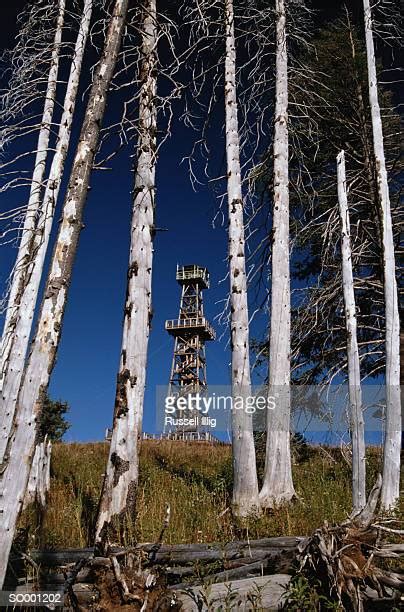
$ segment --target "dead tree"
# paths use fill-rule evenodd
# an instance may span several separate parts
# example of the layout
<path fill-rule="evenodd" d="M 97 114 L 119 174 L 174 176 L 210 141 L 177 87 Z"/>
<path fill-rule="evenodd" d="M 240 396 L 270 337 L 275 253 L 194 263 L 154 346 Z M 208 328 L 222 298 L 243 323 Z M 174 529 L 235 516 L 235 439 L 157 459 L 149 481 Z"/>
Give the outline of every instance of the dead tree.
<path fill-rule="evenodd" d="M 41 281 L 45 258 L 52 228 L 55 209 L 63 176 L 64 168 L 69 145 L 83 59 L 91 22 L 93 0 L 85 0 L 81 22 L 77 38 L 65 95 L 63 110 L 58 133 L 58 138 L 43 198 L 40 184 L 35 204 L 35 213 L 32 218 L 37 224 L 26 234 L 24 229 L 22 240 L 26 246 L 24 257 L 23 268 L 13 282 L 11 294 L 13 315 L 5 332 L 7 355 L 4 351 L 2 363 L 4 379 L 0 407 L 0 461 L 2 461 L 12 426 L 17 396 L 23 373 L 38 293 Z M 18 288 L 14 291 L 16 280 L 18 280 Z M 27 217 L 32 214 L 28 212 Z"/>
<path fill-rule="evenodd" d="M 269 350 L 269 394 L 277 397 L 275 409 L 267 412 L 267 431 L 266 456 L 263 485 L 260 494 L 261 505 L 268 508 L 280 503 L 290 501 L 295 495 L 292 477 L 290 443 L 290 356 L 291 348 L 290 330 L 291 324 L 290 311 L 289 216 L 289 168 L 288 145 L 288 68 L 287 53 L 286 12 L 284 0 L 276 0 L 277 21 L 276 36 L 276 79 L 273 157 L 274 157 L 273 230 L 272 251 L 271 298 L 270 349 Z"/>
<path fill-rule="evenodd" d="M 15 356 L 12 345 L 15 334 L 15 324 L 20 312 L 21 293 L 27 273 L 27 267 L 32 254 L 34 234 L 38 212 L 40 208 L 42 187 L 44 182 L 49 145 L 50 133 L 53 117 L 56 98 L 62 33 L 65 15 L 65 0 L 59 0 L 56 26 L 46 92 L 43 113 L 39 132 L 29 197 L 24 223 L 22 230 L 22 234 L 12 278 L 1 342 L 0 355 L 0 390 L 3 389 L 4 378 L 9 366 L 10 357 Z M 2 408 L 1 412 L 7 414 L 7 409 Z M 7 396 L 9 391 L 4 391 L 2 395 Z M 0 462 L 3 454 L 0 450 Z"/>
<path fill-rule="evenodd" d="M 233 0 L 226 0 L 225 5 L 226 36 L 225 79 L 225 108 L 228 210 L 229 224 L 229 268 L 230 284 L 232 375 L 232 392 L 233 398 L 237 396 L 245 397 L 251 394 L 250 362 L 249 355 L 249 324 L 247 294 L 247 281 L 245 263 L 245 245 L 238 123 L 238 111 L 236 85 L 236 51 L 235 44 Z M 252 421 L 252 417 L 243 410 L 233 409 L 232 414 L 232 437 L 234 481 L 233 488 L 233 505 L 235 514 L 242 517 L 259 511 L 258 485 L 256 468 Z"/>
<path fill-rule="evenodd" d="M 402 420 L 401 415 L 400 382 L 400 329 L 397 285 L 395 271 L 395 257 L 389 188 L 386 166 L 382 123 L 378 95 L 378 83 L 373 36 L 372 15 L 369 0 L 363 0 L 369 89 L 369 100 L 371 112 L 373 136 L 373 143 L 381 218 L 384 284 L 385 314 L 385 336 L 386 370 L 385 380 L 386 390 L 386 414 L 384 452 L 383 479 L 381 498 L 381 505 L 386 508 L 391 508 L 398 502 L 400 483 L 400 461 Z"/>
<path fill-rule="evenodd" d="M 348 379 L 349 391 L 350 417 L 350 428 L 352 444 L 352 498 L 354 511 L 362 510 L 366 503 L 366 469 L 364 423 L 361 387 L 360 364 L 357 334 L 356 304 L 355 300 L 350 229 L 350 223 L 347 193 L 344 150 L 337 156 L 338 195 L 341 229 L 342 278 L 344 298 L 347 342 Z"/>
<path fill-rule="evenodd" d="M 149 334 L 152 314 L 151 304 L 155 195 L 157 112 L 156 104 L 157 82 L 157 44 L 158 40 L 156 0 L 147 0 L 143 9 L 141 65 L 140 69 L 139 120 L 130 251 L 120 364 L 117 382 L 112 436 L 106 473 L 101 497 L 96 530 L 96 542 L 102 540 L 114 518 L 123 520 L 128 514 L 134 516 L 138 475 L 138 436 L 141 432 Z"/>
<path fill-rule="evenodd" d="M 13 430 L 9 438 L 0 481 L 0 513 L 3 518 L 0 524 L 0 588 L 3 584 L 9 555 L 19 514 L 22 506 L 35 447 L 38 419 L 55 360 L 60 337 L 64 311 L 82 224 L 83 212 L 102 121 L 105 111 L 108 91 L 113 75 L 123 35 L 128 7 L 128 0 L 116 0 L 106 35 L 105 45 L 94 75 L 81 132 L 66 194 L 61 222 L 50 267 L 36 333 L 18 397 Z"/>
<path fill-rule="evenodd" d="M 23 504 L 23 509 L 36 501 L 44 509 L 46 505 L 46 495 L 50 487 L 50 468 L 52 445 L 51 440 L 47 440 L 47 435 L 44 440 L 36 445 L 35 451 L 31 467 L 30 473 Z"/>

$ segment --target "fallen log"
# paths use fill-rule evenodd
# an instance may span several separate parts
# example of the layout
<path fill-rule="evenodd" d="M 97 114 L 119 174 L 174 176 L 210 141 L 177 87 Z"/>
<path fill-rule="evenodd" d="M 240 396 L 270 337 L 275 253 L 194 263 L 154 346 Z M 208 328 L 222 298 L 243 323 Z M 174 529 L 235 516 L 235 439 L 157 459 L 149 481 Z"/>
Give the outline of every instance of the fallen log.
<path fill-rule="evenodd" d="M 218 560 L 233 560 L 250 556 L 251 559 L 265 556 L 277 559 L 283 553 L 282 549 L 275 548 L 259 549 L 238 548 L 234 549 L 214 549 L 202 551 L 182 552 L 177 552 L 157 553 L 155 557 L 154 564 L 162 565 L 168 563 L 173 564 L 175 563 L 180 565 L 191 564 L 198 562 L 210 562 Z M 297 553 L 297 546 L 295 550 Z"/>
<path fill-rule="evenodd" d="M 191 566 L 175 566 L 171 567 L 169 566 L 165 569 L 165 573 L 171 582 L 174 578 L 181 578 L 187 576 L 191 576 L 195 573 L 195 569 Z M 177 582 L 178 584 L 178 579 Z"/>
<path fill-rule="evenodd" d="M 244 566 L 249 564 L 255 561 L 266 558 L 268 554 L 267 551 L 255 551 L 251 556 L 241 557 L 236 558 L 231 560 L 225 559 L 224 562 L 225 569 L 228 570 Z"/>
<path fill-rule="evenodd" d="M 273 557 L 269 551 L 254 551 L 253 555 L 246 557 L 238 557 L 239 553 L 235 553 L 231 556 L 231 560 L 217 556 L 212 559 L 208 559 L 208 561 L 216 561 L 222 559 L 227 570 L 245 566 L 255 561 L 266 559 L 275 563 L 279 558 L 279 553 L 276 553 Z M 72 571 L 66 570 L 63 572 L 43 573 L 42 580 L 44 580 L 49 584 L 60 585 L 66 583 L 66 576 L 70 580 L 72 575 Z M 191 575 L 195 573 L 195 566 L 191 564 L 187 566 L 180 565 L 179 567 L 174 566 L 164 567 L 163 569 L 166 575 L 172 576 Z M 78 572 L 74 577 L 74 581 L 78 583 L 86 583 L 94 572 L 94 566 L 91 558 L 86 567 Z M 101 566 L 106 567 L 112 566 L 108 558 L 102 558 L 103 562 Z M 156 565 L 162 565 L 162 563 L 157 562 Z M 210 564 L 206 562 L 206 567 Z"/>
<path fill-rule="evenodd" d="M 170 552 L 203 551 L 213 549 L 230 550 L 247 547 L 252 548 L 295 548 L 308 538 L 302 536 L 287 536 L 283 537 L 274 537 L 251 540 L 240 540 L 223 543 L 218 542 L 206 543 L 178 544 L 164 544 L 159 548 L 159 552 Z M 153 544 L 145 543 L 136 545 L 135 549 L 141 549 L 147 552 L 152 548 Z"/>
<path fill-rule="evenodd" d="M 211 610 L 254 610 L 278 611 L 282 606 L 286 586 L 290 580 L 290 576 L 278 574 L 272 576 L 256 577 L 224 583 L 213 584 L 209 587 L 193 587 L 174 593 L 177 601 L 182 604 L 184 610 L 188 612 L 207 612 Z"/>
<path fill-rule="evenodd" d="M 94 554 L 94 548 L 75 548 L 59 550 L 49 550 L 39 551 L 35 550 L 30 553 L 31 558 L 39 565 L 47 567 L 59 567 L 74 563 L 76 563 L 82 559 L 90 559 Z M 18 554 L 10 555 L 10 562 L 12 563 L 19 558 Z"/>
<path fill-rule="evenodd" d="M 258 576 L 262 576 L 268 569 L 269 563 L 269 559 L 261 559 L 263 560 L 253 562 L 240 567 L 205 576 L 203 579 L 199 579 L 192 583 L 182 583 L 169 586 L 170 590 L 180 590 L 188 588 L 191 586 L 207 583 L 211 584 L 219 582 L 226 582 L 237 579 Z"/>
<path fill-rule="evenodd" d="M 209 543 L 187 544 L 161 545 L 158 550 L 155 561 L 159 563 L 165 563 L 174 558 L 179 564 L 186 559 L 190 560 L 182 562 L 191 563 L 197 560 L 213 560 L 221 558 L 227 554 L 227 558 L 230 558 L 234 551 L 250 549 L 272 550 L 281 549 L 295 549 L 307 539 L 303 537 L 288 536 L 229 542 L 225 544 L 219 543 Z M 89 559 L 93 557 L 95 551 L 93 547 L 78 548 L 51 550 L 33 550 L 29 555 L 38 565 L 49 567 L 56 567 L 76 563 L 82 559 Z M 116 556 L 125 555 L 130 551 L 136 552 L 141 551 L 148 553 L 153 552 L 154 543 L 141 543 L 130 549 L 121 547 L 111 547 L 110 553 Z M 15 561 L 20 558 L 15 554 L 10 557 L 11 562 Z"/>
<path fill-rule="evenodd" d="M 63 573 L 42 573 L 41 579 L 41 583 L 45 581 L 49 584 L 60 585 L 64 585 L 67 580 L 71 581 L 75 583 L 85 583 L 91 581 L 91 577 L 94 572 L 91 566 L 87 566 L 82 569 L 76 573 L 70 571 Z"/>
<path fill-rule="evenodd" d="M 252 549 L 248 551 L 242 549 L 202 551 L 185 555 L 181 553 L 157 556 L 154 565 L 161 567 L 171 584 L 176 577 L 191 576 L 196 572 L 195 564 L 201 564 L 208 569 L 210 563 L 215 563 L 217 568 L 217 562 L 221 561 L 225 572 L 234 572 L 234 577 L 242 577 L 249 574 L 243 568 L 254 566 L 254 562 L 258 563 L 257 567 L 264 567 L 278 573 L 289 571 L 295 557 L 296 551 L 292 549 Z M 46 572 L 43 566 L 39 577 L 40 583 L 53 584 L 57 586 L 67 584 L 91 582 L 95 569 L 102 568 L 107 569 L 111 567 L 111 559 L 100 557 L 87 559 L 83 558 L 74 565 L 61 566 L 65 569 L 61 572 Z M 117 557 L 112 556 L 112 560 L 115 559 L 114 564 L 116 568 Z M 166 562 L 170 562 L 170 566 L 166 569 L 164 566 Z M 258 576 L 260 570 L 253 574 Z M 180 567 L 175 567 L 176 562 Z M 52 569 L 53 565 L 47 568 Z"/>

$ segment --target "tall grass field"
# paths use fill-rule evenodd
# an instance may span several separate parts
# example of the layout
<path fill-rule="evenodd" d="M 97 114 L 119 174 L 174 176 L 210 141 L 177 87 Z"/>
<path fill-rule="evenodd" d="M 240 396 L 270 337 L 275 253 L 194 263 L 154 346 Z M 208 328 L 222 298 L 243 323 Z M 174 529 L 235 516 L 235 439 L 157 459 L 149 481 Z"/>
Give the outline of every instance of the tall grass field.
<path fill-rule="evenodd" d="M 140 479 L 137 497 L 137 517 L 130 517 L 122 544 L 155 541 L 160 532 L 168 503 L 171 509 L 170 524 L 164 536 L 165 543 L 224 542 L 245 537 L 255 538 L 283 535 L 307 535 L 325 522 L 338 523 L 347 517 L 351 508 L 351 470 L 348 456 L 338 448 L 325 448 L 299 444 L 293 446 L 293 471 L 297 498 L 293 503 L 277 508 L 260 518 L 240 524 L 233 519 L 231 511 L 232 465 L 230 446 L 176 441 L 143 441 L 141 445 L 140 464 Z M 83 547 L 91 544 L 92 533 L 102 481 L 108 453 L 108 443 L 56 443 L 52 449 L 51 486 L 46 509 L 39 518 L 37 509 L 30 507 L 22 514 L 20 528 L 29 528 L 29 546 L 52 548 Z M 381 466 L 380 449 L 370 448 L 367 453 L 367 484 L 370 489 Z M 262 476 L 264 457 L 262 445 L 257 444 L 258 475 Z"/>

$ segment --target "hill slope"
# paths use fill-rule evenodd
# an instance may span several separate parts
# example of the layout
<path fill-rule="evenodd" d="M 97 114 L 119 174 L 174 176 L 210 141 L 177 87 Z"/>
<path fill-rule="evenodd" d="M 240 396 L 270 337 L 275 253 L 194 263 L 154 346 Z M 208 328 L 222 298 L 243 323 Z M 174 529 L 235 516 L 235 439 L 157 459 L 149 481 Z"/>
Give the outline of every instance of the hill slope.
<path fill-rule="evenodd" d="M 338 449 L 312 447 L 294 448 L 294 481 L 299 500 L 287 507 L 280 508 L 259 520 L 251 521 L 242 529 L 233 522 L 230 511 L 232 477 L 231 450 L 229 446 L 163 441 L 142 441 L 140 468 L 141 475 L 138 492 L 138 517 L 126 529 L 123 545 L 138 541 L 154 541 L 159 533 L 165 514 L 166 503 L 171 505 L 171 523 L 164 537 L 167 543 L 227 541 L 244 536 L 255 538 L 266 536 L 308 534 L 327 520 L 331 523 L 342 521 L 351 510 L 350 467 Z M 91 543 L 91 536 L 108 450 L 108 443 L 67 444 L 59 443 L 54 446 L 52 460 L 52 477 L 47 509 L 40 523 L 33 507 L 25 512 L 20 522 L 21 527 L 30 527 L 30 546 L 55 547 L 81 547 Z M 373 483 L 380 461 L 380 454 L 377 449 L 368 449 L 368 486 Z M 262 474 L 263 456 L 258 447 L 258 471 Z"/>

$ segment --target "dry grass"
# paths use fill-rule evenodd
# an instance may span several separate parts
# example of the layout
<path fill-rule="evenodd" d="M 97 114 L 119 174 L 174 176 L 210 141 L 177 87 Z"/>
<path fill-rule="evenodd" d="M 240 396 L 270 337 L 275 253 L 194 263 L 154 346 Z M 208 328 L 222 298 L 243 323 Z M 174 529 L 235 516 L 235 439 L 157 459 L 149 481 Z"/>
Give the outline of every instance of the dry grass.
<path fill-rule="evenodd" d="M 229 509 L 231 497 L 231 447 L 193 443 L 144 441 L 141 448 L 140 471 L 141 476 L 138 493 L 138 515 L 134 526 L 130 529 L 125 543 L 136 541 L 154 541 L 161 528 L 167 502 L 171 507 L 171 522 L 164 539 L 169 543 L 228 541 L 248 534 L 251 538 L 280 535 L 308 535 L 326 520 L 333 524 L 345 518 L 349 512 L 351 502 L 349 466 L 337 449 L 310 449 L 309 455 L 294 462 L 294 479 L 297 492 L 300 499 L 291 505 L 280 508 L 261 518 L 241 527 L 233 521 Z M 39 529 L 33 509 L 26 511 L 21 520 L 21 526 L 30 526 L 31 546 L 56 547 L 82 547 L 91 543 L 91 532 L 95 516 L 108 450 L 107 443 L 83 444 L 62 444 L 54 445 L 52 461 L 52 480 L 47 509 Z M 380 454 L 372 448 L 368 453 L 368 468 L 369 484 L 373 483 L 380 461 Z M 258 469 L 262 474 L 262 458 L 258 453 Z"/>

